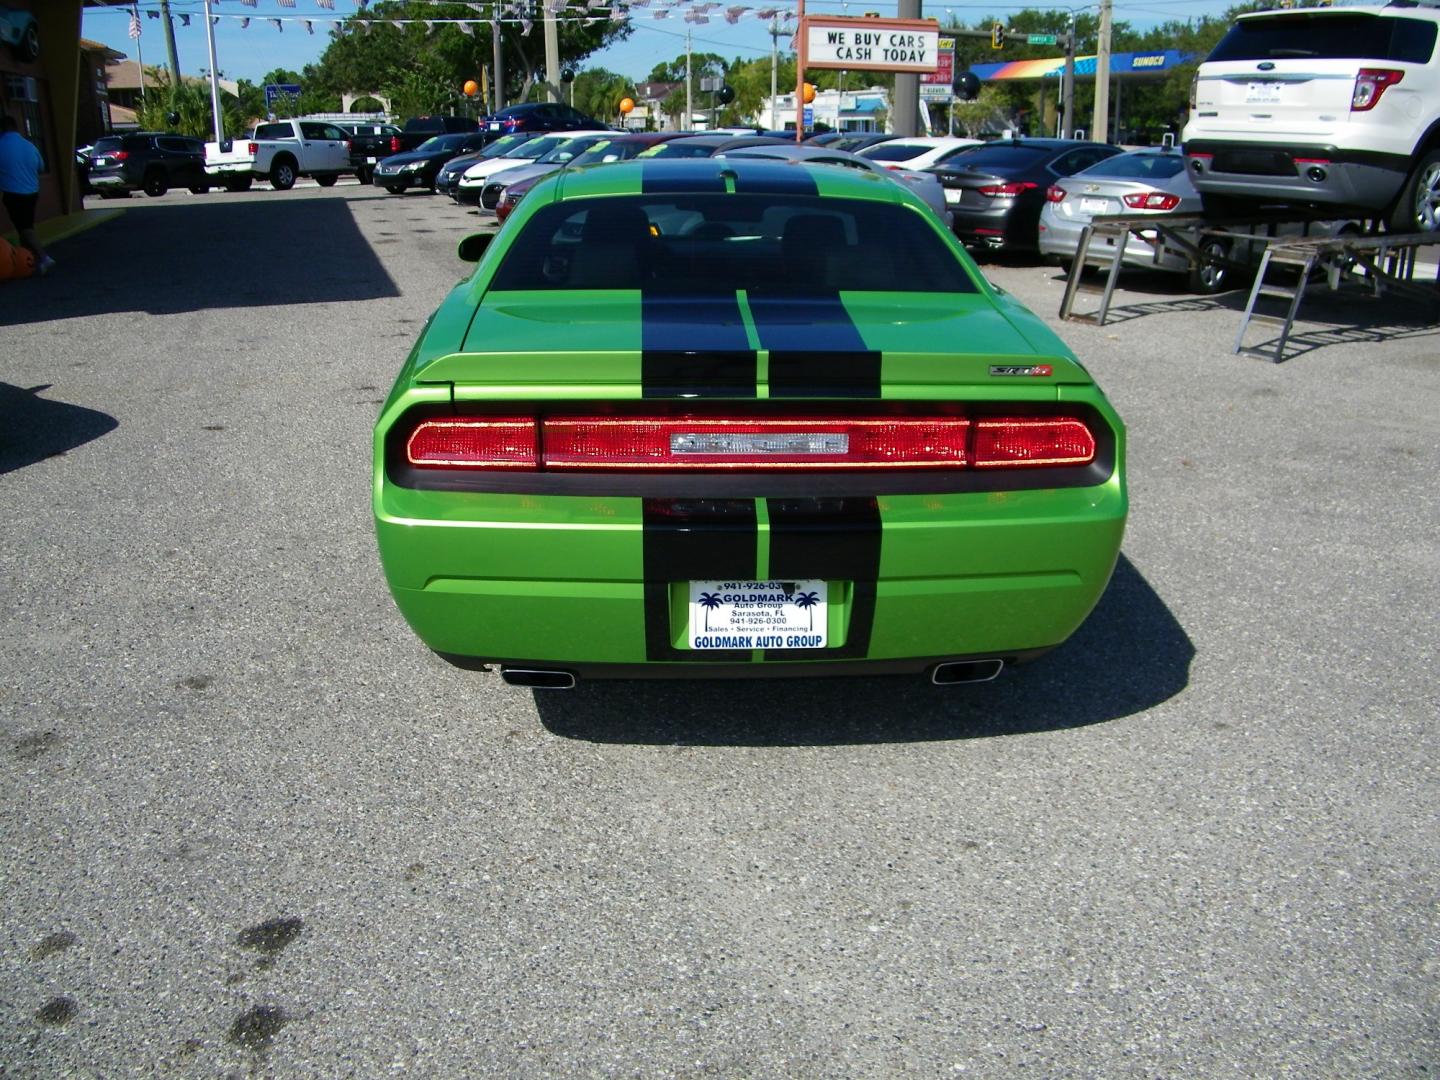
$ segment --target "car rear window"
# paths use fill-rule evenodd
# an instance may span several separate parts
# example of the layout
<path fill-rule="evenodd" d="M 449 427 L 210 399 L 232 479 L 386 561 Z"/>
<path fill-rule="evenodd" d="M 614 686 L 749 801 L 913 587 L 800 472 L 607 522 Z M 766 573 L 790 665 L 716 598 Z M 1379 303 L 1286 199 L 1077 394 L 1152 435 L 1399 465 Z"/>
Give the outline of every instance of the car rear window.
<path fill-rule="evenodd" d="M 710 157 L 716 148 L 715 144 L 703 144 L 685 143 L 677 141 L 663 143 L 647 148 L 636 156 L 640 158 L 697 158 Z"/>
<path fill-rule="evenodd" d="M 864 150 L 864 156 L 876 161 L 889 161 L 908 160 L 935 149 L 935 147 L 927 144 L 922 144 L 893 141 L 879 144 Z"/>
<path fill-rule="evenodd" d="M 955 164 L 967 168 L 1004 169 L 1017 169 L 1031 166 L 1055 152 L 1051 147 L 1021 145 L 999 145 L 993 144 L 972 148 L 962 155 Z"/>
<path fill-rule="evenodd" d="M 1238 21 L 1210 54 L 1209 61 L 1245 61 L 1271 59 L 1375 60 L 1426 64 L 1433 54 L 1437 35 L 1435 23 L 1411 18 L 1354 14 L 1316 14 L 1300 12 L 1292 14 Z"/>
<path fill-rule="evenodd" d="M 97 140 L 94 146 L 92 153 L 97 155 L 118 150 L 123 147 L 123 139 L 119 137 L 104 137 Z"/>
<path fill-rule="evenodd" d="M 294 128 L 288 123 L 259 124 L 255 129 L 254 138 L 258 140 L 283 139 L 292 137 Z"/>
<path fill-rule="evenodd" d="M 689 194 L 628 196 L 569 200 L 544 207 L 531 218 L 510 247 L 491 287 L 501 291 L 637 289 L 672 295 L 731 295 L 737 290 L 800 296 L 829 295 L 838 291 L 972 293 L 977 288 L 957 257 L 921 214 L 899 204 L 836 198 Z"/>
<path fill-rule="evenodd" d="M 1119 154 L 1104 160 L 1082 171 L 1081 175 L 1089 177 L 1106 177 L 1156 180 L 1170 178 L 1184 170 L 1184 160 L 1179 154 Z"/>

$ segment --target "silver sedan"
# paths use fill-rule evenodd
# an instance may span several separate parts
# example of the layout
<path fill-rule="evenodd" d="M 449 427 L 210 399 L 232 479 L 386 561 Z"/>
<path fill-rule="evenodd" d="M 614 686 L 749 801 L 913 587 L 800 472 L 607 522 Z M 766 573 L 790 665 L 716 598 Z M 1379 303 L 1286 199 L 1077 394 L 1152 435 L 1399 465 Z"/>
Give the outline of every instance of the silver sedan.
<path fill-rule="evenodd" d="M 929 173 L 897 168 L 887 168 L 877 162 L 850 152 L 805 144 L 742 147 L 716 154 L 716 158 L 764 158 L 785 160 L 805 164 L 820 164 L 851 168 L 879 174 L 909 188 L 934 210 L 949 229 L 953 217 L 944 199 L 944 190 L 937 177 Z"/>

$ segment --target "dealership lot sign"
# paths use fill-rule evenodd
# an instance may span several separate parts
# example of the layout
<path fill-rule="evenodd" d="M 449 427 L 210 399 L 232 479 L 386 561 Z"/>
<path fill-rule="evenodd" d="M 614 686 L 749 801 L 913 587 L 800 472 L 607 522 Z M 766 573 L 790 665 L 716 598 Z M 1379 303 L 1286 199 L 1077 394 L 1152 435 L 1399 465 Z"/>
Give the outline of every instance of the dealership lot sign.
<path fill-rule="evenodd" d="M 805 67 L 813 69 L 869 70 L 893 72 L 928 73 L 936 71 L 939 65 L 939 29 L 936 20 L 857 18 L 811 16 L 804 19 Z"/>

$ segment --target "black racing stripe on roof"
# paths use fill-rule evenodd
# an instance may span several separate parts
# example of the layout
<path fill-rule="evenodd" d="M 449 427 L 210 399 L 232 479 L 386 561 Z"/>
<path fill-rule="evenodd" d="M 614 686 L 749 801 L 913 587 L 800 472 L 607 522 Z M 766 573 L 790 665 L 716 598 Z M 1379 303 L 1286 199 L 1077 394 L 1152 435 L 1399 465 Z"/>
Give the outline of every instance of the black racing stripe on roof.
<path fill-rule="evenodd" d="M 642 529 L 646 655 L 649 661 L 744 662 L 751 660 L 750 650 L 677 650 L 672 643 L 670 584 L 698 580 L 753 580 L 757 570 L 758 534 L 756 509 L 754 499 L 682 499 L 644 498 Z"/>
<path fill-rule="evenodd" d="M 713 171 L 697 168 L 695 159 L 673 159 L 655 158 L 643 160 L 641 171 L 641 190 L 643 194 L 680 193 L 723 193 L 726 189 L 719 162 L 713 162 Z"/>
<path fill-rule="evenodd" d="M 769 579 L 780 581 L 810 579 L 852 583 L 849 618 L 844 646 L 817 650 L 770 649 L 764 652 L 765 661 L 865 658 L 868 654 L 874 618 L 882 539 L 882 525 L 877 500 L 873 497 L 843 498 L 771 498 L 766 500 L 769 529 Z M 830 602 L 835 603 L 843 598 L 832 588 Z"/>
<path fill-rule="evenodd" d="M 737 299 L 733 294 L 701 297 L 657 296 L 647 291 L 642 294 L 642 396 L 647 397 L 756 397 L 757 365 L 755 350 L 750 347 Z"/>
<path fill-rule="evenodd" d="M 768 382 L 772 397 L 828 397 L 879 398 L 881 389 L 881 352 L 868 349 L 837 292 L 814 295 L 790 297 L 748 295 L 747 299 L 761 347 L 769 351 Z"/>
<path fill-rule="evenodd" d="M 750 160 L 730 162 L 734 166 L 735 190 L 737 194 L 754 194 L 816 196 L 818 191 L 813 172 L 806 166 L 779 162 L 760 162 L 754 165 Z"/>

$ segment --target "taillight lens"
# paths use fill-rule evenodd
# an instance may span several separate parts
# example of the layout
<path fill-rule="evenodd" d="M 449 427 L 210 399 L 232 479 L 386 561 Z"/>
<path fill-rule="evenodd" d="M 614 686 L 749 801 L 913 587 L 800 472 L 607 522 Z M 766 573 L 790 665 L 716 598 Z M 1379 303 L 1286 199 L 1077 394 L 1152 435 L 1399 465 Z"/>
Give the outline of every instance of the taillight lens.
<path fill-rule="evenodd" d="M 248 145 L 248 154 L 253 157 L 258 154 L 259 149 L 258 144 L 254 142 L 250 142 Z"/>
<path fill-rule="evenodd" d="M 1140 192 L 1123 195 L 1123 200 L 1126 205 L 1134 209 L 1167 211 L 1172 210 L 1180 204 L 1180 197 L 1174 194 L 1159 192 Z"/>
<path fill-rule="evenodd" d="M 1404 74 L 1402 70 L 1361 68 L 1357 76 L 1353 91 L 1351 108 L 1352 112 L 1370 110 L 1378 103 L 1387 88 L 1400 82 Z"/>
<path fill-rule="evenodd" d="M 430 419 L 420 422 L 408 440 L 406 450 L 407 459 L 411 465 L 430 468 L 499 469 L 535 469 L 539 463 L 537 422 L 531 417 L 475 417 L 477 418 Z"/>
<path fill-rule="evenodd" d="M 1095 438 L 1083 421 L 1072 417 L 1000 417 L 977 419 L 974 458 L 975 468 L 1067 466 L 1087 465 L 1095 458 Z"/>
<path fill-rule="evenodd" d="M 1015 197 L 1030 189 L 1038 188 L 1038 183 L 1015 181 L 982 186 L 978 189 L 981 194 L 990 197 Z"/>
<path fill-rule="evenodd" d="M 1057 185 L 1051 185 L 1046 192 L 1046 200 L 1052 203 L 1057 203 L 1061 202 L 1065 199 L 1067 194 L 1065 190 Z"/>
<path fill-rule="evenodd" d="M 1095 458 L 1096 440 L 1084 421 L 1075 417 L 980 417 L 925 415 L 882 417 L 795 416 L 790 417 L 566 415 L 540 419 L 516 416 L 432 418 L 419 422 L 406 443 L 406 459 L 412 467 L 429 469 L 585 471 L 738 472 L 1031 468 L 1087 465 Z"/>
<path fill-rule="evenodd" d="M 575 469 L 743 470 L 747 471 L 848 469 L 877 467 L 910 468 L 963 467 L 967 462 L 968 419 L 955 417 L 912 417 L 880 419 L 801 417 L 756 420 L 720 417 L 651 419 L 602 417 L 564 417 L 548 419 L 543 423 L 543 459 L 546 468 Z"/>
<path fill-rule="evenodd" d="M 129 152 L 124 150 L 119 150 L 110 152 L 106 155 L 115 161 L 125 161 L 129 156 Z"/>
<path fill-rule="evenodd" d="M 399 139 L 398 135 L 392 135 L 390 139 L 389 146 L 391 153 L 399 153 L 401 149 L 400 139 Z"/>
<path fill-rule="evenodd" d="M 1190 111 L 1195 111 L 1197 107 L 1198 91 L 1198 74 L 1192 78 L 1189 89 L 1189 97 L 1188 101 Z"/>
<path fill-rule="evenodd" d="M 353 152 L 353 145 L 351 140 L 345 140 L 344 144 L 347 154 Z"/>

